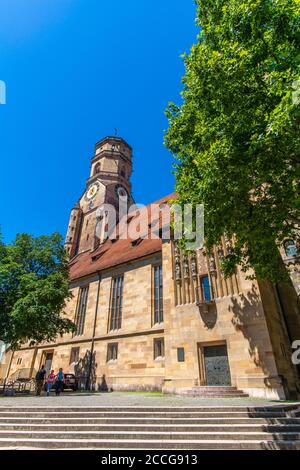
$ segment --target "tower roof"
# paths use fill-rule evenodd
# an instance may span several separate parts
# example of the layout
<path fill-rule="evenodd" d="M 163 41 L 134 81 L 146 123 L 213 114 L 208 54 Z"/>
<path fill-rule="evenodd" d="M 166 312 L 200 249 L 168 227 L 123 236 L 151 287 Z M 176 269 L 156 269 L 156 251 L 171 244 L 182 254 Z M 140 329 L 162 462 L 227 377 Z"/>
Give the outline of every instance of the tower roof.
<path fill-rule="evenodd" d="M 131 151 L 132 149 L 132 147 L 122 138 L 118 136 L 106 136 L 100 140 L 95 144 L 95 148 L 99 147 L 99 146 L 104 144 L 106 142 L 104 141 L 112 140 L 116 141 L 121 142 L 127 146 Z"/>

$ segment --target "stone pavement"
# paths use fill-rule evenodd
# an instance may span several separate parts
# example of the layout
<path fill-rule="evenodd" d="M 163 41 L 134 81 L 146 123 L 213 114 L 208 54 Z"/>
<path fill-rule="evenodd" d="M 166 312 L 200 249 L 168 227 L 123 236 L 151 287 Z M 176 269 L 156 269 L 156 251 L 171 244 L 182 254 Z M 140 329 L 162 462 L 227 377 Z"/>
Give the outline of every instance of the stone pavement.
<path fill-rule="evenodd" d="M 156 393 L 118 392 L 107 393 L 65 392 L 57 398 L 54 394 L 47 398 L 45 394 L 39 397 L 33 396 L 20 395 L 13 397 L 6 397 L 0 396 L 0 406 L 16 406 L 20 407 L 49 406 L 90 406 L 94 407 L 101 406 L 172 406 L 202 406 L 270 406 L 293 402 L 283 402 L 271 400 L 266 400 L 254 398 L 211 398 L 191 397 L 175 395 L 164 395 Z"/>

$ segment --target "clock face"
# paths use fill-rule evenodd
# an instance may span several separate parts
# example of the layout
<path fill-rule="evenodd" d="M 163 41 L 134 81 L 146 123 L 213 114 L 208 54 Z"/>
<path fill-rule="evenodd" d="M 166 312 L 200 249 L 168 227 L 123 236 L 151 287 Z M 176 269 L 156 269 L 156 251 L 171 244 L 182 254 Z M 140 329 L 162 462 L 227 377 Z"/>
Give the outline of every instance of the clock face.
<path fill-rule="evenodd" d="M 119 197 L 128 197 L 128 193 L 126 189 L 122 186 L 121 185 L 117 185 L 115 188 L 116 195 Z"/>
<path fill-rule="evenodd" d="M 97 183 L 93 183 L 88 189 L 86 193 L 86 196 L 87 200 L 90 200 L 94 198 L 99 188 L 99 185 Z"/>

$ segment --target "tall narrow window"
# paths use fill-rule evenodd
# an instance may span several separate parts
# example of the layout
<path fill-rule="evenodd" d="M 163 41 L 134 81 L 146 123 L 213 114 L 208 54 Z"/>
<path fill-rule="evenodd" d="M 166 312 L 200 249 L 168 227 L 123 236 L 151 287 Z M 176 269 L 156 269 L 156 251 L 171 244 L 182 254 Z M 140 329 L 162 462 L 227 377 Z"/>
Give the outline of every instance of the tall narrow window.
<path fill-rule="evenodd" d="M 94 175 L 98 174 L 100 172 L 101 168 L 101 163 L 97 163 L 94 168 Z"/>
<path fill-rule="evenodd" d="M 164 343 L 164 339 L 162 338 L 155 338 L 154 341 L 154 359 L 160 358 L 164 358 L 165 354 Z"/>
<path fill-rule="evenodd" d="M 163 283 L 162 266 L 160 265 L 158 266 L 154 266 L 153 270 L 154 286 L 153 285 L 154 293 L 154 309 L 153 322 L 154 324 L 161 323 L 162 323 L 164 319 L 163 316 Z"/>
<path fill-rule="evenodd" d="M 206 276 L 201 277 L 200 282 L 201 282 L 201 286 L 203 298 L 206 301 L 211 301 L 211 294 L 209 278 L 206 274 Z"/>
<path fill-rule="evenodd" d="M 88 285 L 87 287 L 81 288 L 79 294 L 79 298 L 75 319 L 75 323 L 77 328 L 76 331 L 76 335 L 82 335 L 84 330 L 84 326 L 86 313 L 88 294 Z"/>
<path fill-rule="evenodd" d="M 78 347 L 73 347 L 72 349 L 71 347 L 70 359 L 69 364 L 76 363 L 79 361 L 79 354 L 80 348 Z"/>
<path fill-rule="evenodd" d="M 122 313 L 123 291 L 123 274 L 112 279 L 111 289 L 110 308 L 110 315 L 109 330 L 116 330 L 121 328 L 122 320 Z"/>
<path fill-rule="evenodd" d="M 116 361 L 118 357 L 118 343 L 111 343 L 107 345 L 107 362 L 112 361 Z"/>
<path fill-rule="evenodd" d="M 185 351 L 183 347 L 179 347 L 178 349 L 177 347 L 177 358 L 178 362 L 185 362 Z"/>

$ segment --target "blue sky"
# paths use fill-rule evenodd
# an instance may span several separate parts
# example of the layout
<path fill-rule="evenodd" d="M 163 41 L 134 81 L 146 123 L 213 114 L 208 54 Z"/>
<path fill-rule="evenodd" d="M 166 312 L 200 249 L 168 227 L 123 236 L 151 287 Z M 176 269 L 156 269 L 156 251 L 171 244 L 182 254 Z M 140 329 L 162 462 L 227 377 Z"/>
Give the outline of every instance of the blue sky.
<path fill-rule="evenodd" d="M 180 102 L 181 79 L 185 70 L 180 55 L 189 51 L 198 33 L 195 21 L 196 8 L 192 0 L 0 0 L 0 79 L 7 83 L 7 105 L 0 105 L 0 141 L 1 173 L 0 223 L 5 241 L 9 242 L 19 232 L 28 232 L 37 235 L 58 231 L 65 235 L 70 210 L 84 189 L 95 142 L 118 129 L 118 134 L 130 143 L 134 150 L 133 194 L 138 203 L 148 203 L 173 191 L 172 157 L 163 146 L 163 134 L 168 124 L 163 112 L 169 101 Z"/>

